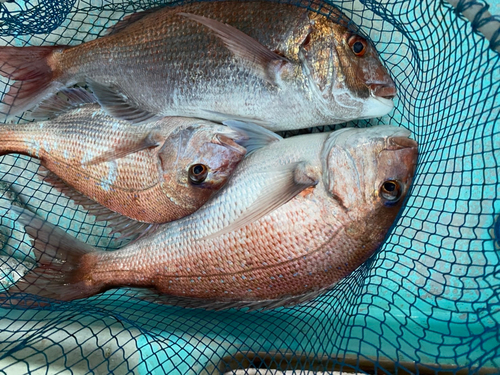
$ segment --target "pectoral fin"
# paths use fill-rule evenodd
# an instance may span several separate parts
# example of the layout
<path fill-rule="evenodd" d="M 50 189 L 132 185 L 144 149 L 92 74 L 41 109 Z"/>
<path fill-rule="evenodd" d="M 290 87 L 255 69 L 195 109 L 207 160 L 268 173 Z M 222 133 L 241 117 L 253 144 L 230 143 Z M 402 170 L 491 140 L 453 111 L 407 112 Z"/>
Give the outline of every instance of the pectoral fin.
<path fill-rule="evenodd" d="M 290 60 L 268 49 L 256 40 L 234 27 L 210 18 L 189 13 L 182 12 L 177 14 L 183 16 L 199 23 L 211 29 L 223 42 L 230 51 L 237 57 L 247 62 L 256 69 L 257 73 L 267 80 L 271 83 L 276 84 L 277 78 L 284 66 L 291 64 Z"/>
<path fill-rule="evenodd" d="M 274 169 L 269 169 L 261 173 L 269 175 L 269 180 L 273 183 L 266 189 L 262 189 L 262 195 L 257 198 L 244 212 L 241 216 L 224 228 L 217 232 L 207 236 L 203 239 L 210 239 L 234 231 L 260 219 L 286 203 L 303 191 L 308 188 L 317 185 L 320 180 L 320 172 L 317 168 L 306 162 L 299 162 L 283 166 L 278 172 Z"/>
<path fill-rule="evenodd" d="M 87 83 L 101 106 L 111 115 L 119 119 L 128 121 L 134 124 L 138 124 L 157 119 L 161 117 L 156 114 L 146 110 L 122 93 L 118 87 L 112 85 L 108 86 L 99 83 L 90 79 L 87 79 Z"/>
<path fill-rule="evenodd" d="M 126 156 L 149 148 L 153 148 L 159 146 L 164 140 L 160 133 L 153 131 L 144 136 L 138 136 L 136 143 L 128 143 L 123 146 L 120 146 L 103 153 L 81 164 L 84 165 L 93 165 L 98 164 L 103 162 L 107 162 L 122 158 Z"/>
<path fill-rule="evenodd" d="M 235 120 L 223 121 L 223 124 L 242 135 L 244 138 L 240 140 L 236 142 L 247 149 L 246 157 L 256 150 L 283 139 L 282 137 L 273 132 L 253 123 Z"/>

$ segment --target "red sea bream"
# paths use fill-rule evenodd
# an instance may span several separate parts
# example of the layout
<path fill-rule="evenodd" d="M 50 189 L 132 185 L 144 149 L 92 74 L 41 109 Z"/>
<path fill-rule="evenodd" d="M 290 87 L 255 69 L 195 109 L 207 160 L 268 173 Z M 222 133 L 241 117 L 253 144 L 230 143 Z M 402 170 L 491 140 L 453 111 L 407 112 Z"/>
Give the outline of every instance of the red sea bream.
<path fill-rule="evenodd" d="M 0 74 L 15 81 L 4 98 L 2 112 L 14 115 L 35 107 L 61 89 L 80 83 L 87 84 L 110 115 L 136 123 L 160 116 L 179 116 L 200 118 L 220 122 L 229 119 L 251 121 L 275 131 L 295 129 L 346 122 L 354 119 L 380 117 L 391 111 L 396 93 L 395 84 L 380 60 L 374 46 L 345 15 L 333 6 L 323 2 L 305 0 L 294 5 L 269 1 L 226 1 L 200 2 L 134 14 L 119 23 L 109 35 L 76 46 L 0 47 Z"/>
<path fill-rule="evenodd" d="M 63 114 L 51 120 L 16 125 L 0 124 L 0 154 L 15 153 L 25 154 L 40 159 L 44 179 L 98 216 L 113 217 L 111 211 L 128 217 L 139 222 L 157 224 L 172 221 L 193 213 L 224 185 L 246 153 L 246 149 L 235 142 L 248 139 L 245 134 L 239 133 L 223 125 L 197 119 L 168 117 L 138 125 L 133 125 L 126 121 L 116 119 L 106 114 L 98 104 L 88 104 Z M 118 220 L 124 221 L 119 215 L 113 215 Z"/>
<path fill-rule="evenodd" d="M 417 160 L 417 144 L 406 129 L 390 126 L 379 126 L 363 129 L 346 128 L 332 133 L 318 133 L 274 140 L 242 161 L 225 187 L 196 213 L 178 221 L 163 225 L 154 233 L 115 251 L 100 251 L 72 238 L 68 234 L 28 212 L 13 207 L 29 234 L 33 237 L 38 266 L 9 289 L 10 293 L 25 292 L 59 300 L 70 300 L 88 297 L 115 287 L 138 287 L 153 290 L 161 301 L 191 307 L 219 308 L 236 307 L 268 308 L 298 303 L 313 298 L 355 270 L 379 247 L 398 214 L 412 182 Z"/>

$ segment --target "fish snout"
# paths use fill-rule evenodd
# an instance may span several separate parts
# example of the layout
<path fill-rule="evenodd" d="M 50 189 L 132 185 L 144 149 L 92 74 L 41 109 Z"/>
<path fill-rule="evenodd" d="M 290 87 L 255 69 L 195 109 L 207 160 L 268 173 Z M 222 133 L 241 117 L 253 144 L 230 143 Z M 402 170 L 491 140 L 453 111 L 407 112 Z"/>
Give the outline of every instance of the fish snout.
<path fill-rule="evenodd" d="M 400 174 L 405 177 L 400 180 L 406 183 L 410 183 L 412 179 L 415 172 L 418 156 L 418 143 L 414 140 L 407 137 L 401 136 L 394 136 L 389 138 L 386 144 L 387 148 L 385 149 L 392 151 L 393 157 L 396 163 L 395 165 L 399 164 L 403 169 Z M 406 169 L 406 173 L 402 172 Z"/>
<path fill-rule="evenodd" d="M 418 143 L 414 140 L 410 138 L 401 136 L 395 136 L 390 138 L 389 137 L 389 141 L 390 149 L 396 150 L 409 148 L 413 148 L 417 149 L 418 147 Z"/>
<path fill-rule="evenodd" d="M 369 87 L 372 94 L 377 97 L 381 97 L 385 99 L 393 99 L 397 96 L 397 91 L 395 86 L 393 82 L 388 83 L 372 84 Z"/>

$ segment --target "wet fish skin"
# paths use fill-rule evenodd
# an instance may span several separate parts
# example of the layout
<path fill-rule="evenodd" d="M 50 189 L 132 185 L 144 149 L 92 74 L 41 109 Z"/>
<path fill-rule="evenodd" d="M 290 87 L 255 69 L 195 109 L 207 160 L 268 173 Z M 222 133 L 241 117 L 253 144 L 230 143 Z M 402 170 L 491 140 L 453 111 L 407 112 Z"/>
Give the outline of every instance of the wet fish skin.
<path fill-rule="evenodd" d="M 225 126 L 202 120 L 186 118 L 167 118 L 136 126 L 107 115 L 98 104 L 88 104 L 51 120 L 15 125 L 0 125 L 0 154 L 21 153 L 40 159 L 42 166 L 50 171 L 48 182 L 59 183 L 55 175 L 78 192 L 70 192 L 77 201 L 81 194 L 109 209 L 137 221 L 148 223 L 163 223 L 189 215 L 200 207 L 217 191 L 222 187 L 246 153 L 245 148 L 233 142 L 244 137 Z M 190 167 L 197 164 L 205 166 L 208 170 L 205 180 L 197 184 L 190 182 Z"/>
<path fill-rule="evenodd" d="M 16 81 L 4 99 L 4 111 L 13 115 L 32 107 L 59 90 L 79 82 L 87 82 L 108 112 L 116 117 L 139 123 L 157 116 L 188 116 L 220 122 L 229 119 L 247 119 L 277 131 L 340 123 L 355 119 L 383 116 L 392 110 L 396 89 L 393 81 L 381 62 L 373 44 L 347 27 L 349 20 L 335 8 L 323 2 L 301 2 L 313 10 L 294 5 L 257 1 L 221 1 L 197 3 L 161 9 L 146 15 L 115 33 L 77 46 L 31 47 L 0 47 L 0 73 Z M 227 25 L 233 28 L 226 32 L 229 39 L 240 31 L 251 40 L 235 43 L 216 32 Z M 364 46 L 363 56 L 356 56 L 352 48 L 356 40 Z M 313 9 L 331 14 L 332 21 Z"/>
<path fill-rule="evenodd" d="M 294 137 L 270 144 L 244 159 L 224 189 L 197 212 L 181 220 L 164 225 L 158 231 L 119 250 L 110 252 L 98 251 L 85 244 L 67 238 L 66 234 L 47 222 L 20 212 L 20 219 L 27 227 L 27 231 L 35 238 L 39 267 L 10 289 L 10 293 L 25 292 L 60 300 L 69 300 L 87 297 L 111 288 L 123 286 L 151 288 L 163 294 L 159 298 L 171 303 L 180 301 L 183 306 L 212 308 L 243 307 L 262 308 L 283 306 L 311 299 L 349 274 L 367 259 L 378 247 L 398 214 L 412 181 L 417 157 L 417 143 L 407 138 L 409 133 L 406 129 L 389 126 L 380 126 L 366 129 L 345 129 L 332 133 L 319 133 Z M 40 233 L 51 233 L 49 240 L 39 241 Z M 57 269 L 54 256 L 64 263 L 64 267 Z M 48 241 L 53 244 L 50 248 L 43 244 Z M 281 204 L 273 204 L 284 196 Z M 49 274 L 44 267 L 52 268 Z"/>

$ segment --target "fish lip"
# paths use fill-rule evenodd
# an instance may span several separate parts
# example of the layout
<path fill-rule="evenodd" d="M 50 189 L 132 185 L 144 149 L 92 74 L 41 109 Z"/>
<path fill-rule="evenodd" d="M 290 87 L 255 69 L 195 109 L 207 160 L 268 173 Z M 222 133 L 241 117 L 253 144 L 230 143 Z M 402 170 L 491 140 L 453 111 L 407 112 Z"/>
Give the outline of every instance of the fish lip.
<path fill-rule="evenodd" d="M 371 83 L 373 84 L 368 84 L 368 86 L 370 90 L 371 95 L 377 98 L 381 98 L 385 99 L 390 100 L 394 99 L 397 95 L 397 90 L 394 84 L 392 83 Z"/>
<path fill-rule="evenodd" d="M 387 149 L 392 150 L 399 150 L 403 149 L 412 148 L 418 149 L 418 143 L 414 140 L 408 137 L 400 136 L 391 136 L 393 137 L 389 137 L 387 142 L 388 146 Z"/>
<path fill-rule="evenodd" d="M 393 98 L 387 98 L 380 96 L 371 95 L 372 98 L 389 107 L 394 107 Z"/>
<path fill-rule="evenodd" d="M 392 111 L 394 107 L 394 103 L 392 99 L 388 99 L 371 95 L 365 101 L 363 111 L 364 116 L 359 116 L 358 119 L 370 119 L 376 117 L 381 117 L 388 114 Z"/>

